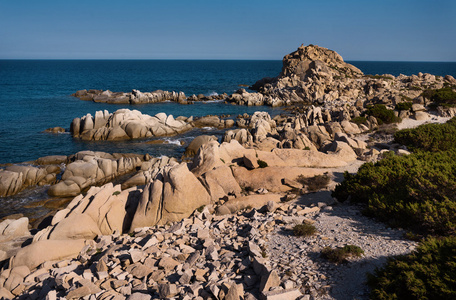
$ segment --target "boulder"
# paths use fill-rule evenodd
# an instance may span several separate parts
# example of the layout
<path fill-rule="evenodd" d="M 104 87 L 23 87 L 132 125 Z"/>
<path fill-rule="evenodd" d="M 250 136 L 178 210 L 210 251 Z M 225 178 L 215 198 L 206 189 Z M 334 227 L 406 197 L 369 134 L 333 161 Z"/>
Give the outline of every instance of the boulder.
<path fill-rule="evenodd" d="M 175 166 L 166 166 L 158 172 L 151 183 L 147 184 L 142 195 L 133 218 L 131 229 L 135 228 L 168 223 L 166 222 L 180 221 L 182 218 L 187 217 L 198 207 L 211 203 L 211 199 L 207 191 L 196 177 L 189 171 L 185 162 Z"/>
<path fill-rule="evenodd" d="M 7 219 L 0 223 L 0 236 L 20 237 L 22 236 L 29 235 L 28 224 L 29 226 L 29 220 L 27 217 L 23 217 L 16 220 L 8 219 Z"/>
<path fill-rule="evenodd" d="M 10 261 L 10 267 L 13 268 L 21 266 L 26 266 L 31 270 L 37 267 L 43 263 L 48 261 L 63 260 L 61 259 L 75 258 L 86 244 L 85 240 L 82 239 L 78 240 L 44 240 L 33 243 L 21 249 Z"/>
<path fill-rule="evenodd" d="M 207 143 L 211 141 L 217 141 L 217 137 L 216 136 L 200 135 L 202 136 L 198 136 L 192 140 L 185 150 L 184 155 L 186 157 L 193 157 L 198 151 L 198 150 L 202 145 Z"/>
<path fill-rule="evenodd" d="M 260 168 L 252 170 L 249 170 L 243 167 L 232 166 L 233 175 L 240 187 L 244 190 L 250 190 L 255 191 L 261 189 L 265 189 L 274 193 L 278 193 L 290 191 L 293 188 L 286 184 L 287 180 L 295 181 L 299 176 L 310 177 L 325 174 L 329 170 L 322 168 L 289 167 L 288 166 Z"/>
<path fill-rule="evenodd" d="M 206 172 L 201 176 L 201 180 L 209 193 L 213 202 L 216 202 L 223 197 L 229 195 L 240 195 L 241 191 L 241 188 L 233 176 L 231 169 L 227 166 L 223 165 L 215 168 Z"/>
<path fill-rule="evenodd" d="M 231 214 L 243 209 L 250 208 L 260 209 L 262 207 L 268 204 L 268 202 L 272 201 L 276 203 L 279 202 L 282 196 L 279 194 L 267 193 L 269 194 L 265 194 L 259 195 L 259 194 L 240 197 L 230 200 L 225 203 L 217 208 L 217 215 Z"/>

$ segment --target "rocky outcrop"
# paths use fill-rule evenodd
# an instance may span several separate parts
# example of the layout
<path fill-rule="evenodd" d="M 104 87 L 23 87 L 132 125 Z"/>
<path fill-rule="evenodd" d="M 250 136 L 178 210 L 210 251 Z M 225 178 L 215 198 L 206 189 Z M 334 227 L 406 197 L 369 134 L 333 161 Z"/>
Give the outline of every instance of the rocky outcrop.
<path fill-rule="evenodd" d="M 141 169 L 133 176 L 122 183 L 121 187 L 124 189 L 136 186 L 142 186 L 152 181 L 156 171 L 161 168 L 165 167 L 167 165 L 174 166 L 180 164 L 176 158 L 171 158 L 163 156 L 159 158 L 152 158 L 148 161 L 143 162 L 141 165 Z"/>
<path fill-rule="evenodd" d="M 56 175 L 61 171 L 59 167 L 54 165 L 44 166 L 20 165 L 7 166 L 5 169 L 0 170 L 0 197 L 12 196 L 18 193 L 28 187 L 39 185 L 51 184 L 56 181 Z"/>
<path fill-rule="evenodd" d="M 88 90 L 80 90 L 71 95 L 82 100 L 93 101 L 98 103 L 121 104 L 142 104 L 155 103 L 167 101 L 171 101 L 183 104 L 190 104 L 196 101 L 203 101 L 222 100 L 226 98 L 227 94 L 218 95 L 218 94 L 206 96 L 201 94 L 199 95 L 193 95 L 187 98 L 183 92 L 168 91 L 158 90 L 150 92 L 144 92 L 134 89 L 130 93 L 122 92 L 113 92 L 109 90 L 99 90 L 92 89 Z"/>
<path fill-rule="evenodd" d="M 112 92 L 109 90 L 101 91 L 103 90 L 80 90 L 71 95 L 82 100 L 92 101 L 100 103 L 121 104 L 134 104 L 153 103 L 167 101 L 183 102 L 186 101 L 186 95 L 182 92 L 173 92 L 159 90 L 144 93 L 138 90 L 133 89 L 131 93 L 117 92 Z"/>
<path fill-rule="evenodd" d="M 60 182 L 50 187 L 47 193 L 51 196 L 62 197 L 69 197 L 78 195 L 84 190 L 91 186 L 103 184 L 128 173 L 135 171 L 137 167 L 140 167 L 143 161 L 143 156 L 119 155 L 114 156 L 110 154 L 102 152 L 82 151 L 75 155 L 75 161 L 67 165 Z"/>
<path fill-rule="evenodd" d="M 206 143 L 213 140 L 217 140 L 216 136 L 201 135 L 193 139 L 186 148 L 186 149 L 184 153 L 184 157 L 189 157 L 193 158 L 193 157 L 201 146 Z"/>
<path fill-rule="evenodd" d="M 70 130 L 74 137 L 78 137 L 84 140 L 119 140 L 143 138 L 157 136 L 166 136 L 173 135 L 190 130 L 193 126 L 187 122 L 187 118 L 181 117 L 176 119 L 171 115 L 167 115 L 164 113 L 159 113 L 154 116 L 145 115 L 136 110 L 120 109 L 113 113 L 106 111 L 96 111 L 94 118 L 90 113 L 83 117 L 73 119 Z"/>
<path fill-rule="evenodd" d="M 111 182 L 101 187 L 91 187 L 85 196 L 79 195 L 72 200 L 65 209 L 58 211 L 54 216 L 50 226 L 37 233 L 34 237 L 34 242 L 42 240 L 92 239 L 98 235 L 103 234 L 111 234 L 115 232 L 121 233 L 128 231 L 138 200 L 141 191 L 134 188 L 127 189 L 122 191 L 119 185 L 114 186 Z"/>
<path fill-rule="evenodd" d="M 164 224 L 168 222 L 178 221 L 188 216 L 197 208 L 211 203 L 211 199 L 207 191 L 198 180 L 195 175 L 188 170 L 187 164 L 183 163 L 173 166 L 166 166 L 156 171 L 152 181 L 146 186 L 139 202 L 131 225 L 131 229 L 159 224 Z"/>
<path fill-rule="evenodd" d="M 261 105 L 278 106 L 305 103 L 322 105 L 331 112 L 335 109 L 339 111 L 348 106 L 352 112 L 358 111 L 357 117 L 362 113 L 367 105 L 376 104 L 384 104 L 393 110 L 398 103 L 412 101 L 416 103 L 427 105 L 426 100 L 420 95 L 427 89 L 437 89 L 450 85 L 455 85 L 456 80 L 451 76 L 442 77 L 421 73 L 411 76 L 401 75 L 396 77 L 388 74 L 382 75 L 364 75 L 358 68 L 343 61 L 342 57 L 334 51 L 314 45 L 302 46 L 284 57 L 282 71 L 276 78 L 263 78 L 249 88 L 257 92 L 251 93 L 242 88 L 227 98 L 227 102 L 243 105 Z M 423 117 L 419 112 L 417 117 Z"/>

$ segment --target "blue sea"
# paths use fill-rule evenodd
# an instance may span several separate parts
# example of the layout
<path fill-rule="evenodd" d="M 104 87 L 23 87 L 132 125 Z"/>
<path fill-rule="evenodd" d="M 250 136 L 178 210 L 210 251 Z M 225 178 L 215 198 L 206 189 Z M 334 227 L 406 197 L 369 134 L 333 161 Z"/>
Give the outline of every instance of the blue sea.
<path fill-rule="evenodd" d="M 197 130 L 181 135 L 168 138 L 171 144 L 157 145 L 145 144 L 144 140 L 121 142 L 86 142 L 71 138 L 70 134 L 54 134 L 42 133 L 45 129 L 58 126 L 68 129 L 73 118 L 105 109 L 112 112 L 120 108 L 136 109 L 144 113 L 152 115 L 162 111 L 175 116 L 201 116 L 211 114 L 228 114 L 234 117 L 245 112 L 250 114 L 258 110 L 267 111 L 273 115 L 281 113 L 281 109 L 266 107 L 250 107 L 229 105 L 222 102 L 208 103 L 197 103 L 193 105 L 180 105 L 172 102 L 132 106 L 103 104 L 80 100 L 69 95 L 80 89 L 108 89 L 112 91 L 130 91 L 135 88 L 145 92 L 159 89 L 173 91 L 183 91 L 188 96 L 194 94 L 203 94 L 208 95 L 234 92 L 242 85 L 249 85 L 266 76 L 273 77 L 281 73 L 282 61 L 251 61 L 239 60 L 235 61 L 207 60 L 0 60 L 0 164 L 26 162 L 43 156 L 61 154 L 68 155 L 84 150 L 115 152 L 149 153 L 153 156 L 169 155 L 179 157 L 183 152 L 185 146 L 180 145 L 181 141 L 188 143 L 195 136 L 201 134 L 212 134 L 221 135 L 220 131 L 208 129 Z M 391 74 L 396 76 L 400 74 L 410 75 L 425 72 L 443 76 L 449 74 L 456 77 L 456 63 L 420 62 L 368 62 L 351 62 L 366 74 Z"/>

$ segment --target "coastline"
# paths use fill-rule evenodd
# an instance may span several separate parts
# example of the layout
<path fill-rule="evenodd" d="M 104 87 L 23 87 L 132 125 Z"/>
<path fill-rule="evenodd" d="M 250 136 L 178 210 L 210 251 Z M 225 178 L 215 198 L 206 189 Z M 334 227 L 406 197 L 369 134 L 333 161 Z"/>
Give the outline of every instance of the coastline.
<path fill-rule="evenodd" d="M 365 76 L 358 68 L 346 63 L 336 52 L 316 46 L 304 46 L 284 57 L 282 74 L 274 78 L 263 78 L 253 85 L 251 92 L 241 88 L 224 99 L 229 103 L 254 107 L 266 104 L 275 107 L 294 107 L 292 113 L 272 115 L 260 111 L 230 119 L 208 116 L 199 118 L 175 117 L 161 113 L 147 115 L 135 110 L 123 109 L 112 113 L 100 111 L 72 120 L 71 137 L 107 143 L 111 140 L 131 140 L 174 135 L 182 131 L 205 126 L 223 128 L 223 138 L 202 137 L 186 161 L 174 157 L 108 153 L 87 151 L 68 156 L 49 156 L 38 159 L 33 166 L 11 165 L 0 173 L 2 193 L 12 195 L 31 187 L 51 184 L 49 195 L 69 198 L 29 232 L 29 220 L 23 217 L 5 221 L 1 245 L 10 247 L 0 251 L 4 269 L 0 275 L 0 292 L 8 296 L 43 292 L 43 281 L 66 274 L 75 279 L 56 283 L 47 291 L 72 298 L 112 293 L 127 298 L 137 293 L 171 297 L 188 294 L 203 295 L 243 297 L 298 297 L 304 294 L 331 299 L 344 293 L 335 281 L 344 271 L 332 275 L 329 267 L 317 259 L 313 263 L 305 260 L 310 272 L 290 275 L 282 260 L 293 261 L 293 252 L 304 251 L 311 257 L 327 245 L 338 246 L 348 242 L 364 243 L 366 250 L 364 260 L 370 270 L 384 262 L 384 257 L 411 252 L 417 243 L 403 240 L 403 231 L 392 230 L 359 215 L 361 207 L 340 204 L 328 194 L 340 182 L 344 171 L 355 172 L 363 162 L 377 162 L 389 151 L 403 156 L 410 153 L 404 146 L 393 143 L 391 134 L 397 129 L 414 127 L 429 122 L 445 122 L 456 114 L 456 109 L 443 105 L 436 109 L 422 93 L 427 89 L 439 90 L 456 86 L 453 76 L 438 77 L 430 74 Z M 317 238 L 311 239 L 308 250 L 295 245 L 288 233 L 292 225 L 307 222 L 319 224 Z M 374 238 L 373 246 L 348 223 L 359 219 L 372 231 L 390 231 Z M 363 277 L 347 273 L 357 283 L 347 288 L 351 296 L 368 297 L 359 292 Z M 314 190 L 308 180 L 325 177 L 326 184 Z M 331 233 L 338 224 L 351 235 L 341 238 L 342 232 Z M 43 251 L 51 245 L 57 250 L 49 254 Z M 232 227 L 245 234 L 237 237 Z M 17 246 L 27 240 L 30 246 Z M 381 125 L 392 120 L 393 125 Z M 315 269 L 323 267 L 316 276 Z M 3 234 L 8 227 L 11 234 Z"/>

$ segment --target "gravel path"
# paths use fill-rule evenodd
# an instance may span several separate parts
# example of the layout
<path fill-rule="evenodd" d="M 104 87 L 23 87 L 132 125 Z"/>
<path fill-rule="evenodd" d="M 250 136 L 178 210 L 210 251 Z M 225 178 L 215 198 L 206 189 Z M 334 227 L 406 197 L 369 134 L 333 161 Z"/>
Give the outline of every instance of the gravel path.
<path fill-rule="evenodd" d="M 306 215 L 314 224 L 318 231 L 316 235 L 309 237 L 294 237 L 290 230 L 293 225 L 287 225 L 274 231 L 268 238 L 268 254 L 273 268 L 277 270 L 283 282 L 289 280 L 302 287 L 310 296 L 304 297 L 311 299 L 368 299 L 368 289 L 365 283 L 367 272 L 373 272 L 375 268 L 383 265 L 388 257 L 412 252 L 417 243 L 403 239 L 404 234 L 402 230 L 392 229 L 383 224 L 362 215 L 360 206 L 341 204 L 324 207 L 321 201 L 322 210 L 312 216 Z M 329 262 L 320 256 L 321 250 L 325 247 L 341 247 L 347 244 L 355 245 L 364 249 L 364 256 L 339 265 Z M 330 200 L 330 193 L 324 191 L 317 193 L 304 195 L 299 202 L 314 202 L 320 200 Z"/>

